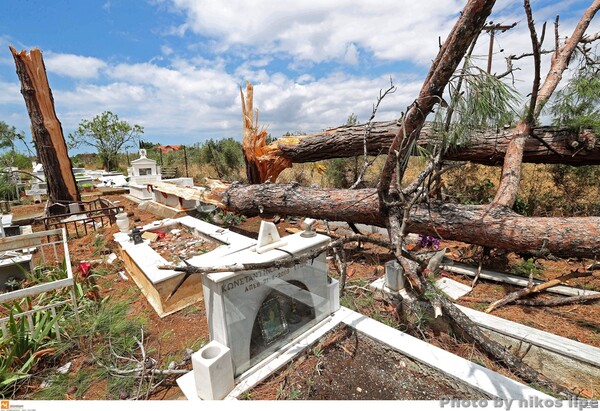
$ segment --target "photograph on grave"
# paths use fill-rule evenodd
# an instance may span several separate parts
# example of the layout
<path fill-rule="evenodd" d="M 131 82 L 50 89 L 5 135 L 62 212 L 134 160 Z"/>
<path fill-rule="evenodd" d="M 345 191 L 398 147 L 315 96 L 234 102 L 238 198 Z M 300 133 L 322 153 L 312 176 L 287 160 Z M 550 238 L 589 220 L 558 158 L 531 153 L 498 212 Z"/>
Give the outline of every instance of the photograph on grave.
<path fill-rule="evenodd" d="M 220 283 L 224 305 L 226 336 L 228 345 L 231 349 L 235 375 L 239 375 L 280 349 L 329 315 L 331 311 L 328 296 L 328 279 L 325 255 L 321 255 L 311 262 L 296 267 L 270 270 L 243 272 Z"/>

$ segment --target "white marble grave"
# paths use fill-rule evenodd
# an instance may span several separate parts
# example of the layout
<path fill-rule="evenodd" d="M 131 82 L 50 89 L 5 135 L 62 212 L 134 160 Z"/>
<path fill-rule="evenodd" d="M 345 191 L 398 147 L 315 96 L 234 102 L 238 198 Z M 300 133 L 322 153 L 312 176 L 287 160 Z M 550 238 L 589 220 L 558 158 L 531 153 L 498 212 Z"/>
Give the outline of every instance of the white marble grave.
<path fill-rule="evenodd" d="M 326 319 L 339 308 L 339 290 L 337 281 L 329 279 L 325 254 L 292 267 L 257 269 L 228 272 L 208 273 L 201 278 L 211 341 L 228 350 L 221 350 L 228 360 L 222 360 L 215 355 L 209 356 L 216 361 L 232 361 L 232 375 L 227 377 L 236 377 L 249 372 L 252 367 L 264 361 Z M 255 263 L 269 263 L 314 251 L 328 243 L 331 238 L 313 232 L 309 229 L 280 239 L 276 226 L 263 221 L 257 242 L 227 254 L 212 252 L 189 259 L 190 264 L 202 267 L 239 265 L 243 268 Z M 213 379 L 224 379 L 222 373 L 212 372 L 199 362 L 194 367 L 195 386 L 215 386 Z M 200 397 L 206 399 L 217 399 L 208 394 L 197 391 Z M 204 348 L 197 353 L 202 357 Z"/>
<path fill-rule="evenodd" d="M 153 193 L 147 189 L 148 184 L 156 183 L 161 181 L 161 177 L 160 168 L 155 161 L 146 157 L 147 153 L 145 149 L 140 149 L 139 152 L 140 158 L 131 161 L 131 165 L 128 169 L 129 185 L 130 195 L 142 200 L 148 200 L 153 198 Z"/>

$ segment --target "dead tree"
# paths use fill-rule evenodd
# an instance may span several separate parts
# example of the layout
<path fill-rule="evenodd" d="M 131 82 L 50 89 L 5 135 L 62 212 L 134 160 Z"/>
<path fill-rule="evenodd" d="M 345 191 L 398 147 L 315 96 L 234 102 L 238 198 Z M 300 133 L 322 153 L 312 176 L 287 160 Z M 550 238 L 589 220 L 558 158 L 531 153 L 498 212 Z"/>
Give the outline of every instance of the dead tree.
<path fill-rule="evenodd" d="M 80 195 L 72 169 L 72 165 L 64 138 L 61 124 L 55 113 L 54 101 L 47 77 L 41 51 L 37 49 L 32 49 L 29 54 L 24 50 L 18 53 L 11 45 L 10 49 L 16 65 L 16 71 L 21 83 L 21 92 L 24 98 L 31 121 L 32 134 L 39 159 L 43 165 L 50 199 L 54 201 L 81 201 Z"/>

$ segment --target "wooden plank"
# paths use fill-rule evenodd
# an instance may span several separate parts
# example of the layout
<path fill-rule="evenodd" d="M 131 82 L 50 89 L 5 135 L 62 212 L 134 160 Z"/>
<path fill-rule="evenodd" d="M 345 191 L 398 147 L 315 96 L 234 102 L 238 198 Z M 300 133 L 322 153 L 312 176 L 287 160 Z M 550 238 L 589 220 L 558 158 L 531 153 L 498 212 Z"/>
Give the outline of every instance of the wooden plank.
<path fill-rule="evenodd" d="M 455 305 L 479 326 L 540 347 L 550 351 L 600 367 L 600 349 L 592 346 L 588 345 L 547 332 L 530 327 L 462 306 Z"/>

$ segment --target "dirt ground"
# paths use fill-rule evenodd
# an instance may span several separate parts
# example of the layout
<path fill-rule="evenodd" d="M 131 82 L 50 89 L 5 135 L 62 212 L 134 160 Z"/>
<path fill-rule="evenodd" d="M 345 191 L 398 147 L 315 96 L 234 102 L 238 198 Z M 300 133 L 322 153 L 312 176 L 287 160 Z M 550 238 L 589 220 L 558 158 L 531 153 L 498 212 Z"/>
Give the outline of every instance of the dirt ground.
<path fill-rule="evenodd" d="M 257 387 L 243 394 L 241 399 L 262 400 L 287 400 L 291 399 L 312 400 L 438 400 L 443 397 L 462 399 L 485 399 L 486 397 L 457 380 L 448 377 L 391 350 L 347 326 L 338 326 L 319 341 L 312 349 L 290 363 L 285 370 L 269 378 Z"/>
<path fill-rule="evenodd" d="M 393 390 L 391 385 L 370 386 L 370 377 L 360 380 L 361 368 L 350 362 L 364 357 L 352 348 L 352 337 L 339 332 L 346 340 L 324 345 L 323 350 L 326 354 L 322 359 L 310 353 L 295 361 L 284 376 L 279 376 L 263 384 L 247 396 L 253 399 L 272 399 L 293 396 L 310 399 L 335 399 L 329 378 L 335 375 L 344 376 L 351 372 L 357 375 L 356 380 L 344 386 L 339 399 L 423 399 L 419 393 Z M 157 315 L 133 282 L 122 279 L 117 272 L 121 269 L 117 261 L 113 266 L 98 262 L 105 273 L 98 281 L 100 299 L 109 296 L 115 299 L 135 298 L 129 310 L 131 316 L 145 314 L 149 319 L 147 334 L 147 348 L 156 350 L 162 358 L 181 358 L 190 347 L 198 347 L 210 341 L 203 302 L 161 319 Z M 366 244 L 359 249 L 355 243 L 346 247 L 348 266 L 348 287 L 344 302 L 354 301 L 352 308 L 379 320 L 390 324 L 464 357 L 484 364 L 490 368 L 512 377 L 510 371 L 501 369 L 475 350 L 472 345 L 458 342 L 452 338 L 429 331 L 408 329 L 399 322 L 389 301 L 372 294 L 366 285 L 383 275 L 385 262 L 392 259 L 392 255 L 382 248 Z M 495 315 L 591 345 L 600 347 L 600 305 L 596 303 L 547 308 L 510 305 L 494 310 Z M 119 251 L 111 236 L 119 230 L 114 224 L 82 237 L 69 239 L 69 249 L 75 272 L 79 261 L 97 261 L 105 253 Z M 469 295 L 472 301 L 459 303 L 479 310 L 517 288 L 510 285 L 481 281 Z M 550 279 L 588 265 L 591 261 L 569 260 L 537 260 L 541 267 L 535 274 L 541 279 Z M 120 195 L 102 196 L 125 208 L 131 214 L 130 221 L 140 226 L 159 219 L 153 215 L 137 208 L 137 204 Z M 483 263 L 485 268 L 508 272 L 524 260 L 515 254 L 498 254 Z M 457 242 L 448 243 L 442 242 L 441 246 L 450 248 L 449 255 L 459 260 L 476 264 L 477 255 L 473 247 Z M 600 271 L 595 271 L 594 276 L 572 280 L 569 285 L 600 291 Z M 250 218 L 233 229 L 245 235 L 256 237 L 260 223 L 260 218 Z M 39 213 L 44 209 L 42 204 L 12 207 L 14 219 Z M 174 383 L 153 394 L 152 399 L 179 399 L 182 394 Z M 106 399 L 106 385 L 99 381 L 86 392 L 84 399 Z M 285 228 L 299 228 L 300 219 L 281 219 L 278 225 L 281 236 L 286 235 Z M 361 349 L 378 354 L 381 348 L 360 337 Z M 457 389 L 453 382 L 442 381 L 427 370 L 425 380 L 432 378 L 450 390 Z M 448 273 L 441 274 L 466 284 L 471 284 L 471 278 Z M 99 238 L 106 239 L 105 250 L 98 250 L 91 246 Z M 330 272 L 333 277 L 339 276 L 330 258 Z M 362 369 L 370 372 L 368 358 L 364 358 Z M 345 235 L 342 229 L 332 231 L 333 235 Z M 409 378 L 420 379 L 416 370 Z M 291 373 L 297 373 L 299 378 L 290 380 Z M 407 366 L 398 372 L 405 373 L 412 368 Z M 408 364 L 407 359 L 398 359 L 398 363 Z M 390 374 L 391 370 L 382 369 L 381 373 Z M 533 298 L 550 298 L 547 294 Z M 34 226 L 34 231 L 43 230 L 38 226 Z M 387 356 L 392 354 L 386 352 L 381 354 Z"/>

